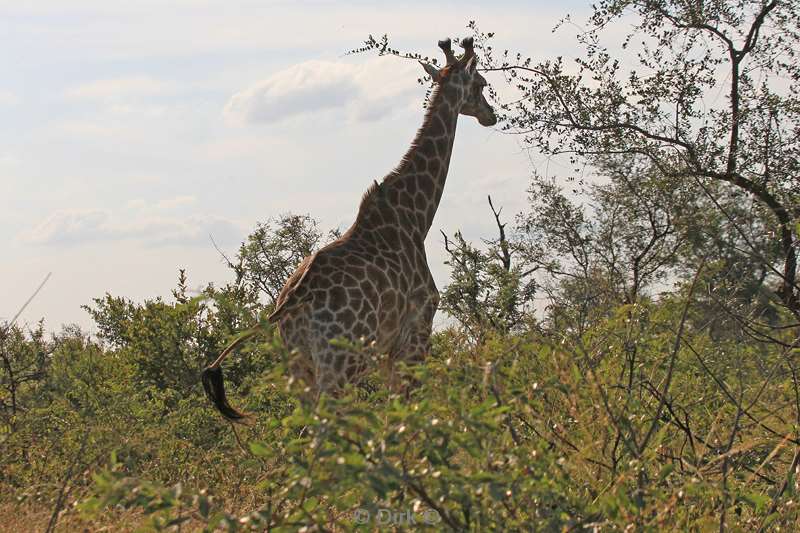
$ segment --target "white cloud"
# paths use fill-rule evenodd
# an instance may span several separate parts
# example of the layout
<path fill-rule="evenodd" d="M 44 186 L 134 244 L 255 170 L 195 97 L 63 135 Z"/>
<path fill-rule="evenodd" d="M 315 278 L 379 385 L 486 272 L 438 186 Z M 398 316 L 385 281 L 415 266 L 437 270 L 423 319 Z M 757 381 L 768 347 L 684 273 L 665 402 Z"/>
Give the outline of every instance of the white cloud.
<path fill-rule="evenodd" d="M 79 242 L 101 239 L 107 234 L 110 215 L 108 211 L 100 209 L 86 209 L 82 210 L 60 210 L 53 213 L 32 230 L 22 236 L 24 241 L 40 244 L 71 244 Z"/>
<path fill-rule="evenodd" d="M 16 156 L 11 153 L 5 152 L 0 152 L 0 167 L 5 167 L 7 168 L 16 165 L 20 162 Z"/>
<path fill-rule="evenodd" d="M 53 132 L 64 133 L 73 136 L 84 137 L 109 138 L 120 133 L 120 129 L 107 124 L 102 124 L 98 122 L 73 120 L 67 120 L 50 126 Z"/>
<path fill-rule="evenodd" d="M 230 116 L 240 115 L 246 122 L 274 122 L 289 116 L 306 112 L 314 112 L 322 109 L 342 106 L 355 97 L 359 90 L 354 81 L 354 66 L 348 64 L 317 61 L 308 61 L 279 72 L 234 95 L 226 105 L 225 112 Z"/>
<path fill-rule="evenodd" d="M 293 116 L 343 108 L 348 118 L 359 121 L 379 120 L 397 109 L 406 109 L 418 88 L 415 82 L 419 74 L 416 65 L 393 58 L 375 58 L 358 65 L 341 62 L 311 60 L 300 63 L 278 72 L 233 95 L 225 106 L 224 114 L 235 123 L 275 123 Z"/>
<path fill-rule="evenodd" d="M 19 97 L 14 93 L 8 90 L 0 89 L 0 106 L 6 107 L 10 107 L 14 106 L 19 103 Z"/>
<path fill-rule="evenodd" d="M 188 205 L 195 203 L 197 199 L 193 196 L 189 195 L 184 195 L 162 200 L 155 204 L 155 207 L 159 209 L 171 209 Z"/>
<path fill-rule="evenodd" d="M 127 207 L 131 209 L 141 209 L 146 207 L 148 203 L 144 200 L 140 198 L 134 198 L 136 199 L 132 199 L 127 202 Z"/>
<path fill-rule="evenodd" d="M 22 234 L 19 239 L 27 243 L 41 245 L 75 245 L 101 241 L 135 241 L 149 246 L 170 245 L 179 245 L 186 246 L 210 243 L 209 235 L 218 243 L 234 243 L 241 239 L 245 230 L 241 224 L 225 217 L 197 214 L 182 218 L 162 216 L 141 216 L 125 222 L 117 221 L 110 211 L 102 209 L 69 209 L 55 211 L 33 229 Z"/>
<path fill-rule="evenodd" d="M 177 197 L 163 199 L 153 203 L 140 198 L 135 198 L 128 201 L 126 205 L 129 209 L 138 210 L 168 210 L 190 205 L 196 202 L 197 198 L 195 196 L 187 195 L 175 196 Z"/>
<path fill-rule="evenodd" d="M 155 79 L 147 76 L 134 76 L 121 78 L 98 80 L 79 85 L 66 90 L 66 96 L 73 98 L 90 99 L 113 100 L 133 96 L 150 96 L 174 90 L 175 86 L 173 83 Z"/>
<path fill-rule="evenodd" d="M 139 219 L 127 225 L 118 227 L 112 234 L 115 238 L 139 240 L 148 245 L 209 245 L 211 236 L 217 243 L 226 244 L 238 242 L 243 236 L 245 230 L 242 225 L 228 218 L 212 215 L 194 215 L 184 218 L 164 217 L 156 216 Z"/>

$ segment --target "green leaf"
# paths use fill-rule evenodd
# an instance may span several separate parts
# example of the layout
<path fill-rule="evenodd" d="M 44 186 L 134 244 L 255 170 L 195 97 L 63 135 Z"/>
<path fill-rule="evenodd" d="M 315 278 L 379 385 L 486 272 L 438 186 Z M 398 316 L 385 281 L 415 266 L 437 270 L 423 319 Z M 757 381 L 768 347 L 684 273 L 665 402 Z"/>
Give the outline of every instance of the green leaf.
<path fill-rule="evenodd" d="M 209 514 L 210 506 L 208 497 L 205 495 L 200 495 L 198 499 L 198 509 L 201 515 L 205 519 L 207 519 Z"/>
<path fill-rule="evenodd" d="M 770 497 L 766 495 L 754 492 L 743 492 L 738 495 L 738 500 L 743 502 L 753 507 L 758 512 L 763 511 L 771 501 Z"/>
<path fill-rule="evenodd" d="M 779 518 L 781 517 L 781 515 L 778 511 L 767 516 L 764 520 L 761 526 L 762 530 L 767 530 L 769 526 Z"/>
<path fill-rule="evenodd" d="M 668 463 L 662 467 L 658 475 L 658 482 L 661 483 L 673 472 L 675 467 L 673 463 Z"/>
<path fill-rule="evenodd" d="M 168 527 L 175 526 L 183 523 L 187 521 L 191 518 L 189 515 L 183 515 L 185 516 L 181 516 L 174 518 L 166 523 L 165 526 Z"/>
<path fill-rule="evenodd" d="M 249 443 L 250 451 L 257 457 L 270 457 L 271 453 L 270 449 L 262 442 L 257 441 L 253 441 Z"/>

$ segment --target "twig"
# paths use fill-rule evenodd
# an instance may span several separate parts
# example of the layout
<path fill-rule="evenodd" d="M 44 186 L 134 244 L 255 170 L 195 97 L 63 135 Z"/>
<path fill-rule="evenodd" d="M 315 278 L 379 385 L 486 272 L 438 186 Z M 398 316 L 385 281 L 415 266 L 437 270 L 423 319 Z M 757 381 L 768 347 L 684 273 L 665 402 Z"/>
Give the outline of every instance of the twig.
<path fill-rule="evenodd" d="M 765 520 L 776 511 L 781 497 L 786 490 L 793 477 L 795 471 L 800 463 L 800 446 L 798 446 L 783 483 L 778 491 L 775 495 L 769 510 L 764 516 L 758 530 L 759 533 L 765 531 Z"/>
<path fill-rule="evenodd" d="M 724 455 L 722 467 L 722 499 L 720 512 L 719 533 L 724 533 L 726 526 L 726 521 L 728 502 L 730 498 L 730 490 L 728 484 L 728 479 L 730 459 L 730 452 L 739 429 L 739 425 L 743 411 L 742 404 L 744 393 L 744 385 L 741 379 L 741 370 L 739 378 L 740 387 L 739 401 L 737 403 L 737 411 L 732 431 L 731 432 Z"/>
<path fill-rule="evenodd" d="M 83 455 L 87 441 L 88 441 L 89 432 L 87 429 L 83 436 L 80 448 L 74 459 L 70 465 L 67 471 L 61 486 L 51 518 L 45 531 L 47 533 L 52 533 L 55 529 L 60 513 L 64 503 L 64 499 L 67 486 L 72 476 L 73 471 L 79 460 Z"/>
<path fill-rule="evenodd" d="M 230 424 L 234 435 L 239 446 L 245 454 L 249 455 L 254 456 L 251 450 L 250 450 L 243 445 L 243 443 L 238 434 L 235 423 L 234 424 L 231 420 Z"/>
<path fill-rule="evenodd" d="M 44 279 L 37 288 L 26 301 L 14 316 L 10 322 L 8 322 L 5 329 L 10 329 L 11 327 L 31 302 L 38 294 L 52 275 L 52 272 L 49 272 Z"/>
<path fill-rule="evenodd" d="M 670 386 L 672 380 L 674 367 L 681 344 L 681 339 L 689 308 L 698 280 L 705 264 L 705 258 L 703 258 L 699 267 L 695 275 L 685 302 L 674 345 L 669 364 L 665 381 L 655 416 L 651 425 L 647 433 L 639 446 L 639 453 L 643 453 L 658 424 L 659 424 Z"/>
<path fill-rule="evenodd" d="M 490 374 L 488 377 L 489 385 L 491 391 L 495 399 L 497 408 L 503 406 L 503 403 L 496 382 L 496 364 L 488 363 L 491 365 Z M 505 423 L 516 446 L 521 446 L 521 441 L 513 424 L 510 413 L 506 413 L 504 417 Z"/>

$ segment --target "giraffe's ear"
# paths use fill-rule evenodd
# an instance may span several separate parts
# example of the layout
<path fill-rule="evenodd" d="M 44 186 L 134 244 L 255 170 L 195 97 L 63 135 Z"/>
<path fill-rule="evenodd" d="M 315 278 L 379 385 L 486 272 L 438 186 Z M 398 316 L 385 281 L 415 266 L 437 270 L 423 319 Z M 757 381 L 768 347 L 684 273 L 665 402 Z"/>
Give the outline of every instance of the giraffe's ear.
<path fill-rule="evenodd" d="M 427 74 L 431 77 L 433 81 L 438 83 L 441 79 L 441 71 L 432 65 L 420 61 L 420 63 Z"/>

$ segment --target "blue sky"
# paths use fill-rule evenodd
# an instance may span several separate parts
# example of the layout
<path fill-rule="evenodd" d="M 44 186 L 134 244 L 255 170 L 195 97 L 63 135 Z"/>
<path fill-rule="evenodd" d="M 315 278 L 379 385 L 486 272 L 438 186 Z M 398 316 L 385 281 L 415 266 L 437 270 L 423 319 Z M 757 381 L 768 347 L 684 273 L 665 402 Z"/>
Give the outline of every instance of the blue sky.
<path fill-rule="evenodd" d="M 326 227 L 345 228 L 352 222 L 363 190 L 395 166 L 421 122 L 424 91 L 415 81 L 421 73 L 416 63 L 368 55 L 342 56 L 371 33 L 388 33 L 402 47 L 436 54 L 436 40 L 446 35 L 464 35 L 470 18 L 497 34 L 497 45 L 523 50 L 538 58 L 573 53 L 573 30 L 549 31 L 568 12 L 581 21 L 588 13 L 588 3 L 509 2 L 408 3 L 318 2 L 162 2 L 63 1 L 0 1 L 0 63 L 4 70 L 0 83 L 0 299 L 0 318 L 10 318 L 49 271 L 54 275 L 21 318 L 30 323 L 44 316 L 50 329 L 71 321 L 90 328 L 89 317 L 79 307 L 106 292 L 139 300 L 169 293 L 179 268 L 187 268 L 192 287 L 231 279 L 208 235 L 231 255 L 256 222 L 285 212 L 310 213 Z M 486 199 L 488 192 L 509 216 L 523 208 L 531 163 L 514 138 L 465 117 L 460 121 L 447 188 L 427 244 L 431 266 L 441 288 L 447 278 L 439 229 L 450 233 L 460 228 L 471 239 L 494 234 Z"/>

